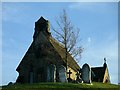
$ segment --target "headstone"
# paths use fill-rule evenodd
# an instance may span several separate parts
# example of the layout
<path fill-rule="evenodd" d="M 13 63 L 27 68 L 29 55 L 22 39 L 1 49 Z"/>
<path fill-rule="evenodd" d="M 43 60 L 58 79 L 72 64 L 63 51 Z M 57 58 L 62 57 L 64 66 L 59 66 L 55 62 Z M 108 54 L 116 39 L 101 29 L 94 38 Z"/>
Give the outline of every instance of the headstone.
<path fill-rule="evenodd" d="M 76 74 L 77 78 L 76 76 L 76 82 L 78 83 L 82 83 L 83 82 L 80 76 L 82 74 L 78 72 Z"/>
<path fill-rule="evenodd" d="M 48 65 L 47 74 L 47 81 L 50 82 L 56 82 L 56 66 L 52 64 L 49 66 Z"/>
<path fill-rule="evenodd" d="M 33 81 L 33 66 L 31 64 L 30 68 L 29 77 L 29 81 L 32 85 Z"/>
<path fill-rule="evenodd" d="M 14 85 L 14 83 L 13 82 L 9 82 L 8 85 L 9 86 Z M 1 87 L 0 90 L 2 90 Z"/>
<path fill-rule="evenodd" d="M 67 82 L 66 69 L 62 64 L 59 69 L 59 81 L 62 82 Z"/>
<path fill-rule="evenodd" d="M 31 70 L 30 75 L 30 82 L 32 85 L 33 81 L 33 72 Z"/>
<path fill-rule="evenodd" d="M 88 64 L 84 64 L 82 68 L 82 79 L 84 83 L 89 83 L 90 85 L 91 81 L 91 69 Z"/>

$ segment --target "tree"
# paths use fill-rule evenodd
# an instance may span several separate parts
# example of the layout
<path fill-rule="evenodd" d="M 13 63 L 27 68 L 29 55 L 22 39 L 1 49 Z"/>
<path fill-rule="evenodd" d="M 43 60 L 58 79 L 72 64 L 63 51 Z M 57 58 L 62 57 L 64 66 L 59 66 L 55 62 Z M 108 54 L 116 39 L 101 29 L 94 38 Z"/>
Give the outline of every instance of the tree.
<path fill-rule="evenodd" d="M 82 47 L 77 45 L 78 44 L 77 41 L 79 36 L 79 32 L 80 30 L 81 29 L 77 28 L 74 27 L 69 19 L 65 10 L 63 10 L 63 14 L 59 16 L 61 17 L 59 18 L 60 20 L 57 19 L 56 22 L 58 26 L 58 28 L 56 29 L 51 25 L 52 30 L 56 33 L 56 37 L 55 37 L 59 43 L 60 42 L 63 46 L 64 44 L 65 50 L 65 57 L 66 65 L 66 69 L 67 71 L 68 63 L 67 59 L 68 57 L 68 53 L 70 53 L 74 59 L 78 62 L 79 60 L 77 58 L 81 59 L 79 58 L 81 58 L 81 54 L 83 50 L 83 49 Z"/>

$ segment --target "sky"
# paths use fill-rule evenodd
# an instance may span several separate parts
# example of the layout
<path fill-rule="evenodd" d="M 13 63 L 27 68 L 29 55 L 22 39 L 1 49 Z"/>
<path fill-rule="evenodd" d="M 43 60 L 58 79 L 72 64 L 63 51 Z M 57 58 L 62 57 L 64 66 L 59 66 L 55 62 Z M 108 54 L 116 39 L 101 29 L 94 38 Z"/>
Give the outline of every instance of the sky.
<path fill-rule="evenodd" d="M 118 6 L 117 2 L 87 2 L 62 2 L 64 3 L 56 2 L 57 3 L 49 2 L 44 2 L 46 3 L 39 2 L 35 3 L 31 2 L 21 2 L 23 3 L 17 2 L 3 2 L 2 5 L 2 35 L 0 34 L 2 37 L 2 44 L 0 44 L 2 48 L 2 74 L 0 74 L 0 78 L 2 75 L 2 84 L 0 81 L 0 85 L 5 85 L 9 83 L 10 82 L 14 82 L 17 78 L 18 74 L 16 71 L 16 69 L 23 57 L 27 51 L 33 39 L 34 27 L 36 21 L 42 16 L 50 21 L 51 25 L 55 26 L 56 28 L 56 24 L 55 20 L 59 17 L 62 12 L 63 9 L 66 9 L 68 15 L 72 23 L 75 27 L 80 28 L 80 32 L 79 39 L 81 41 L 78 41 L 79 45 L 83 47 L 84 48 L 84 52 L 82 53 L 82 57 L 79 62 L 80 67 L 82 67 L 84 63 L 89 63 L 90 67 L 103 66 L 103 62 L 104 62 L 103 58 L 106 57 L 107 59 L 107 63 L 111 81 L 111 83 L 116 84 L 118 83 Z M 54 35 L 53 31 L 51 30 L 52 35 Z"/>

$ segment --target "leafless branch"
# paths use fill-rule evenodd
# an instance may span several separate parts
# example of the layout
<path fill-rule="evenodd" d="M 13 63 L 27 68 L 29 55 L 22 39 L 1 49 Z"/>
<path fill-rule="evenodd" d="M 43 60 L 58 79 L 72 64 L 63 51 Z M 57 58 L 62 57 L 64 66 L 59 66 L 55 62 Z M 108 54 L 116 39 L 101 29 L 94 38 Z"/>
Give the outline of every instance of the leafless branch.
<path fill-rule="evenodd" d="M 56 34 L 56 39 L 65 46 L 65 54 L 66 58 L 65 56 L 66 62 L 67 64 L 67 57 L 68 59 L 67 55 L 68 51 L 73 57 L 74 58 L 80 56 L 81 58 L 81 53 L 83 52 L 83 48 L 79 46 L 79 48 L 77 45 L 78 41 L 77 41 L 79 37 L 79 34 L 80 30 L 81 29 L 77 28 L 74 27 L 69 19 L 65 10 L 63 10 L 63 14 L 61 15 L 59 19 L 61 20 L 56 20 L 56 22 L 58 26 L 58 28 L 61 30 L 57 30 L 52 27 L 52 30 L 56 32 L 57 36 Z"/>

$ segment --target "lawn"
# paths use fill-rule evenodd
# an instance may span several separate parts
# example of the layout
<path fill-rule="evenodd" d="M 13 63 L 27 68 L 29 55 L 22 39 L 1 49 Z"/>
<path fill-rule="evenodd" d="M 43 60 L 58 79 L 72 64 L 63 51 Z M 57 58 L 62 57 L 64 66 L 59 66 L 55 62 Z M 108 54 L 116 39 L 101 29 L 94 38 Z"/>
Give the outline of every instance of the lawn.
<path fill-rule="evenodd" d="M 108 90 L 120 90 L 120 88 L 118 89 L 118 85 L 110 84 L 106 84 L 93 82 L 92 85 L 86 84 L 82 84 L 68 83 L 43 83 L 29 84 L 18 84 L 6 86 L 2 86 L 2 90 L 59 90 L 57 89 L 62 90 L 64 89 L 65 90 L 65 89 L 70 90 L 94 90 L 92 89 L 97 90 L 104 90 L 102 89 Z"/>

